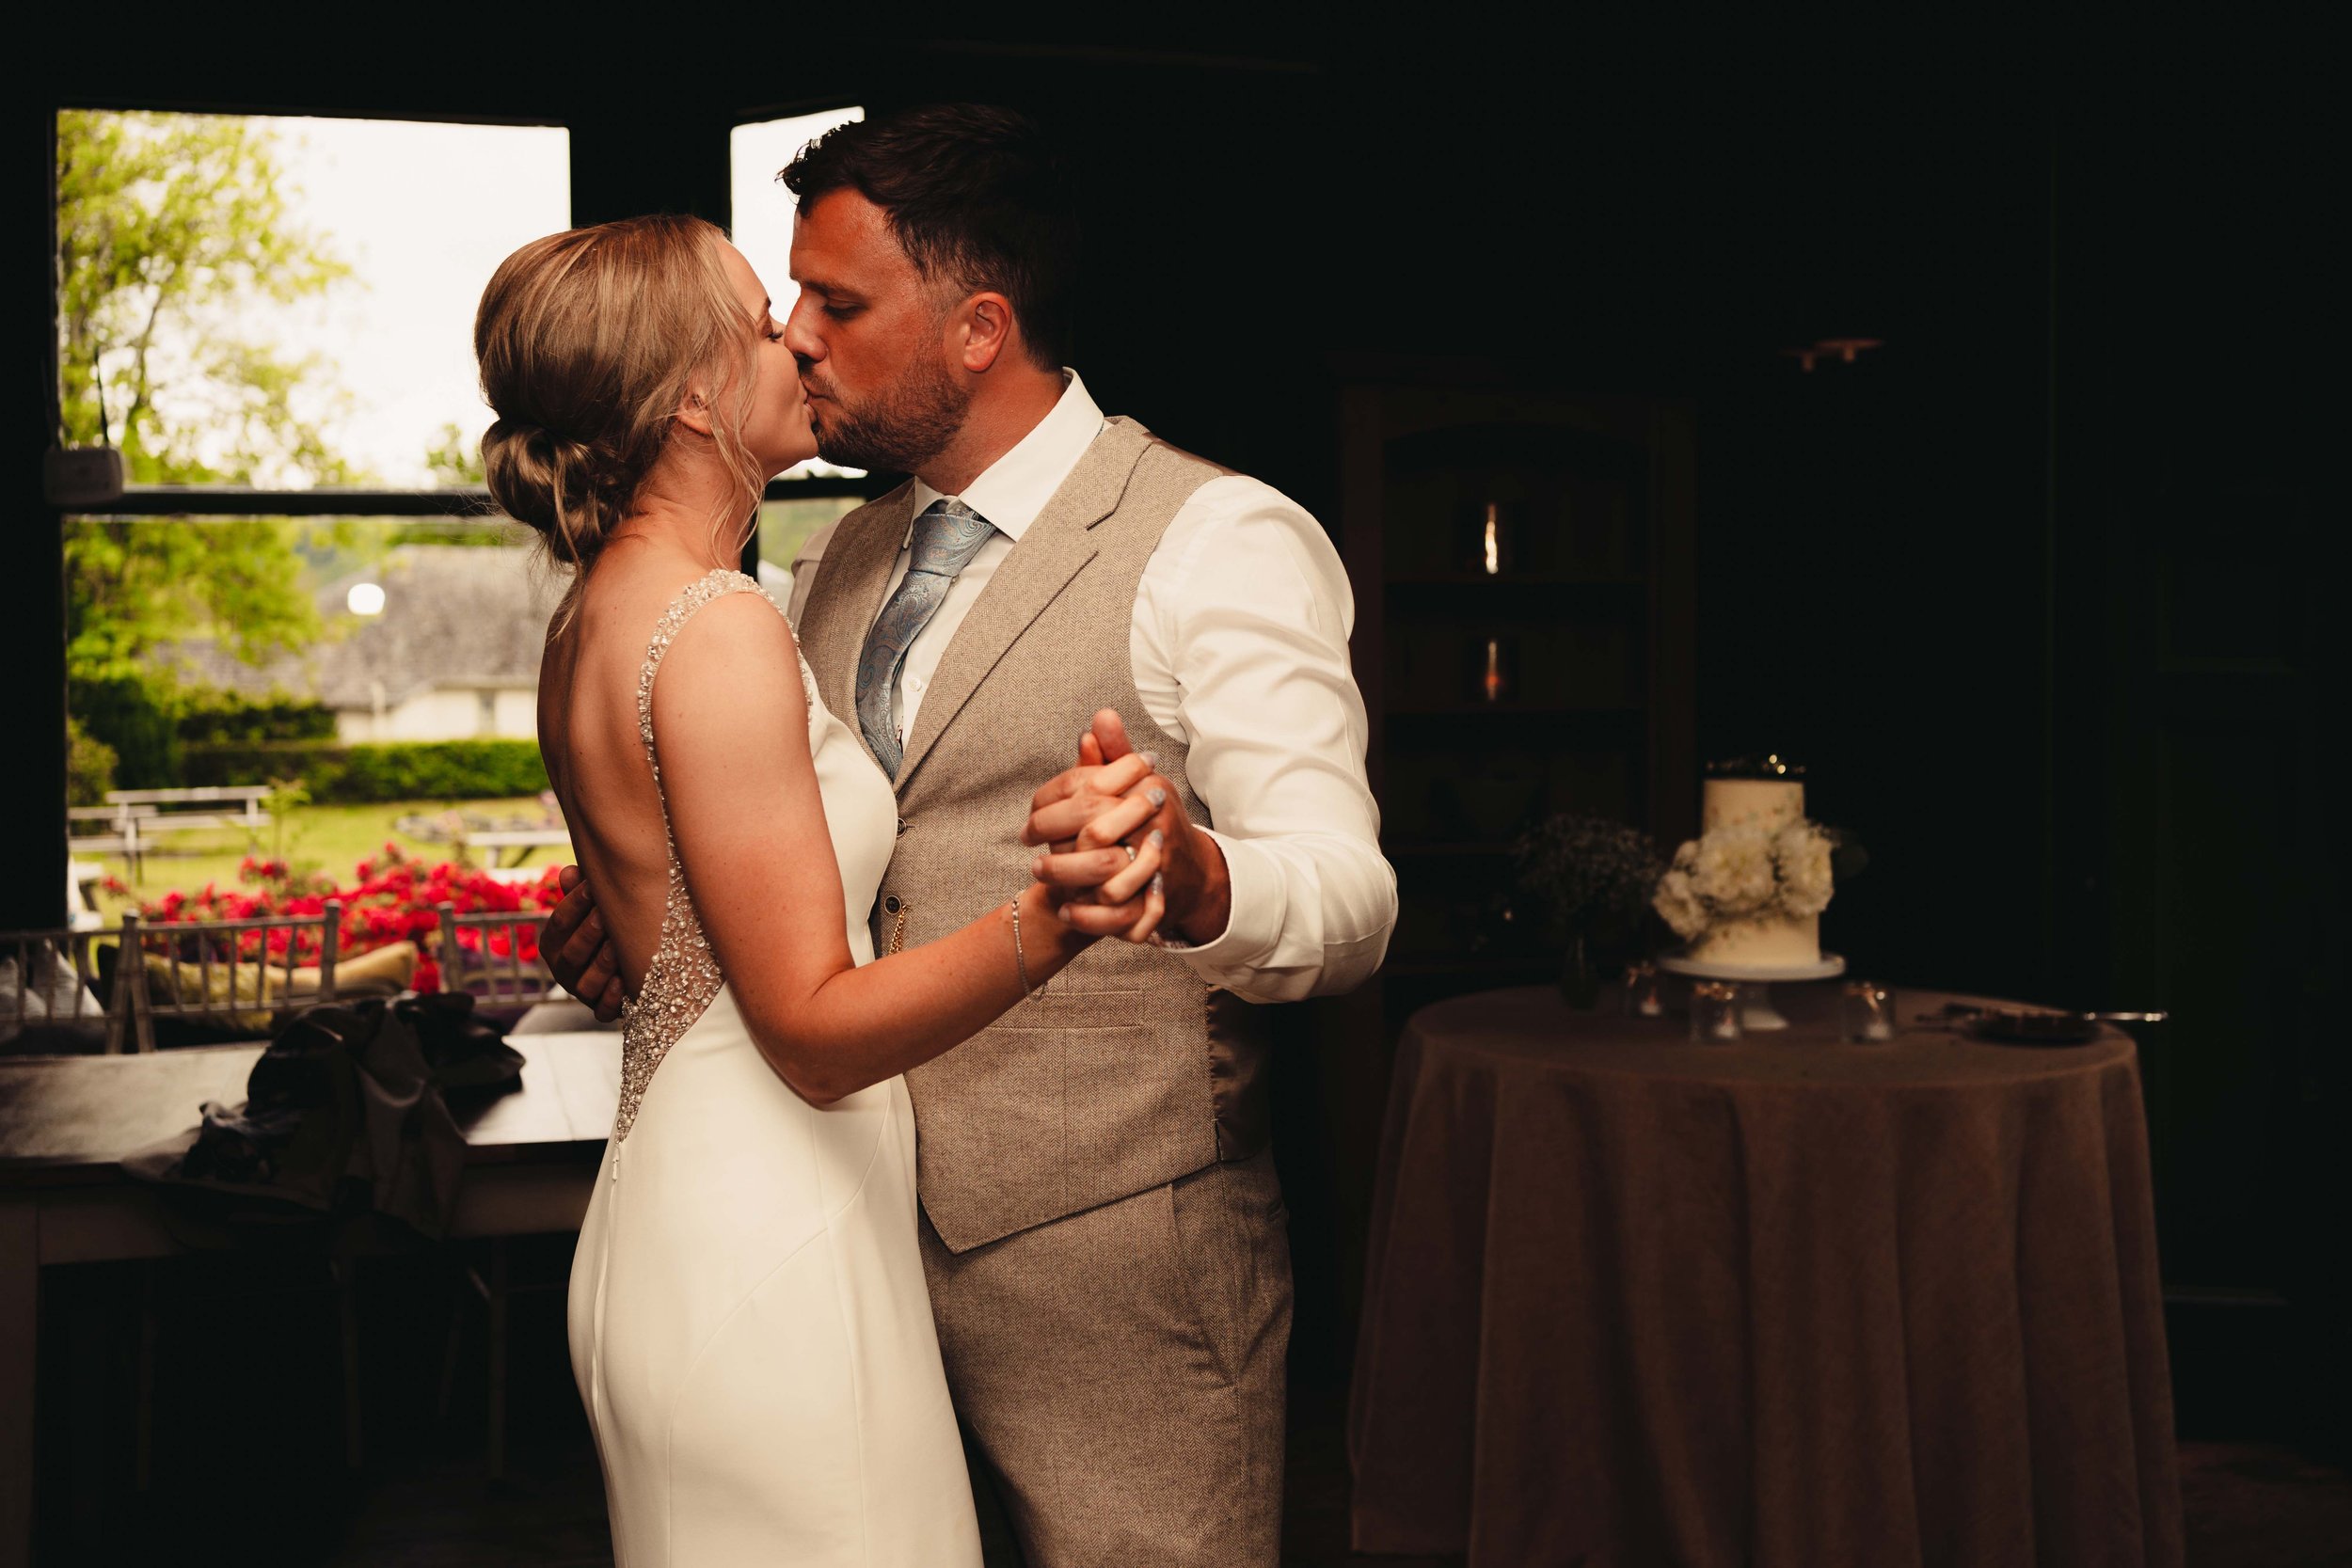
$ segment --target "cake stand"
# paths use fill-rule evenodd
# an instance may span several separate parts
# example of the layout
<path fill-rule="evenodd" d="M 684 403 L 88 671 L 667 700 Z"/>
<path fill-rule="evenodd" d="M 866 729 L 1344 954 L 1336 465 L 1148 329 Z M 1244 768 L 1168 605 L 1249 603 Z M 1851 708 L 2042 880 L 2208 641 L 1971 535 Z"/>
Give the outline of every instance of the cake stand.
<path fill-rule="evenodd" d="M 1708 962 L 1680 954 L 1661 955 L 1656 965 L 1664 972 L 1737 983 L 1742 1023 L 1746 1031 L 1765 1032 L 1788 1029 L 1789 1022 L 1770 1004 L 1769 983 L 1811 981 L 1835 977 L 1844 973 L 1847 964 L 1840 955 L 1824 953 L 1816 963 L 1797 965 L 1743 965 Z"/>

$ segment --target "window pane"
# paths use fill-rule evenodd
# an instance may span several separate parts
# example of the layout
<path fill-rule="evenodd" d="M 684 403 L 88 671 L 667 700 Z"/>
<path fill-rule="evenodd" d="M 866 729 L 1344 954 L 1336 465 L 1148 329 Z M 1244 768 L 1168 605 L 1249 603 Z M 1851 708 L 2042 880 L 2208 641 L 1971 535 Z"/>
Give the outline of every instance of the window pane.
<path fill-rule="evenodd" d="M 241 897 L 265 887 L 351 890 L 383 876 L 387 846 L 427 867 L 449 861 L 527 885 L 572 856 L 534 742 L 540 648 L 562 585 L 522 529 L 501 520 L 75 518 L 67 523 L 72 859 L 101 914 L 200 895 L 207 884 Z M 188 799 L 205 788 L 229 791 L 229 800 Z M 245 821 L 247 795 L 266 823 Z M 495 847 L 474 842 L 485 832 L 504 835 Z"/>
<path fill-rule="evenodd" d="M 731 232 L 736 245 L 768 288 L 779 321 L 787 315 L 800 291 L 789 276 L 789 257 L 795 198 L 776 178 L 806 143 L 836 126 L 864 119 L 862 107 L 849 107 L 735 127 L 731 135 Z M 863 476 L 864 470 L 838 467 L 813 458 L 780 476 L 830 475 Z M 762 562 L 768 561 L 766 537 L 769 528 L 763 512 Z"/>
<path fill-rule="evenodd" d="M 787 601 L 791 588 L 790 567 L 804 542 L 820 529 L 865 503 L 862 496 L 845 496 L 764 501 L 759 510 L 758 541 L 758 573 L 761 583 L 781 601 Z"/>
<path fill-rule="evenodd" d="M 70 438 L 88 443 L 104 435 L 125 451 L 133 483 L 227 483 L 292 489 L 327 483 L 435 488 L 478 481 L 476 443 L 491 419 L 480 398 L 470 342 L 473 313 L 491 272 L 516 245 L 569 225 L 568 134 L 562 128 L 67 110 L 56 120 L 61 388 Z"/>

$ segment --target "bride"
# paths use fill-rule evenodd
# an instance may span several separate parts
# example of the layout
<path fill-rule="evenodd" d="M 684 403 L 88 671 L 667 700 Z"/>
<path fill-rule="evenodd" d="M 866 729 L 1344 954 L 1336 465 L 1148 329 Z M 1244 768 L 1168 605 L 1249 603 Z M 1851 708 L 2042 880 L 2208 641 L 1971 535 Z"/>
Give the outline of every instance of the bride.
<path fill-rule="evenodd" d="M 866 917 L 894 846 L 895 794 L 853 731 L 824 708 L 782 613 L 736 565 L 765 480 L 816 452 L 796 364 L 755 272 L 713 225 L 687 217 L 646 217 L 567 231 L 529 244 L 503 262 L 485 292 L 474 333 L 485 394 L 499 417 L 482 443 L 489 490 L 573 575 L 547 641 L 539 694 L 540 745 L 620 962 L 626 993 L 620 1107 L 570 1275 L 570 1354 L 604 1471 L 616 1559 L 623 1564 L 977 1564 L 978 1536 L 917 1251 L 914 1117 L 900 1073 L 964 1041 L 1064 967 L 1093 940 L 1060 922 L 1043 884 L 1007 890 L 1007 904 L 942 941 L 874 962 Z M 1128 941 L 1147 941 L 1161 914 L 1157 845 L 1148 844 L 1092 896 L 1122 910 Z M 1141 798 L 1098 815 L 1081 847 L 1109 847 L 1151 814 Z M 1104 784 L 1122 793 L 1148 770 L 1131 757 Z"/>

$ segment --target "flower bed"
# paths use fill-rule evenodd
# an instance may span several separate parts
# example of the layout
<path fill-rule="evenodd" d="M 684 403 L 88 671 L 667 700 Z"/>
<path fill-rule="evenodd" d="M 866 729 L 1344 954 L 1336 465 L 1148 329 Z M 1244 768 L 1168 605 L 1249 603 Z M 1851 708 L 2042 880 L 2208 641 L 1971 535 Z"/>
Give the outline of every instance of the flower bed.
<path fill-rule="evenodd" d="M 140 907 L 141 920 L 151 926 L 275 917 L 318 918 L 330 899 L 340 901 L 339 954 L 349 958 L 400 942 L 415 942 L 420 958 L 413 983 L 419 992 L 439 990 L 439 905 L 449 902 L 457 912 L 542 913 L 561 900 L 556 869 L 550 866 L 534 884 L 500 881 L 481 869 L 443 861 L 429 864 L 388 842 L 379 855 L 359 862 L 351 883 L 342 885 L 324 874 L 294 872 L 285 862 L 248 856 L 239 865 L 239 887 L 223 888 L 211 881 L 193 894 L 176 890 Z M 298 964 L 317 961 L 319 942 L 314 931 L 281 927 L 242 934 L 239 958 Z M 486 932 L 460 928 L 457 940 L 469 952 L 486 939 L 492 958 L 538 961 L 537 927 L 527 926 L 492 927 Z M 110 879 L 109 892 L 128 892 Z"/>

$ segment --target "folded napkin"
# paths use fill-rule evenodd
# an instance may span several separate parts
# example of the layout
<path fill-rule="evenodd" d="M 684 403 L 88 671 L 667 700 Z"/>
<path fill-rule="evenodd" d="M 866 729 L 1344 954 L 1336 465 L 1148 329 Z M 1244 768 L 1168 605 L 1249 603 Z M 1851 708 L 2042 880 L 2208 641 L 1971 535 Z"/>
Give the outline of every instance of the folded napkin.
<path fill-rule="evenodd" d="M 290 971 L 281 962 L 240 961 L 232 970 L 224 960 L 208 966 L 176 959 L 161 953 L 143 954 L 150 997 L 167 1006 L 238 1002 L 256 1004 L 253 1009 L 215 1016 L 213 1022 L 255 1035 L 268 1031 L 275 1020 L 272 1009 L 318 995 L 322 973 L 316 966 L 297 966 Z M 398 992 L 413 981 L 420 955 L 415 942 L 403 941 L 338 961 L 335 981 L 340 993 Z"/>

